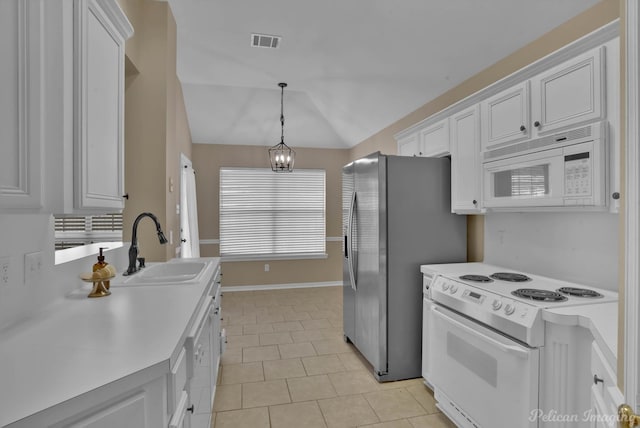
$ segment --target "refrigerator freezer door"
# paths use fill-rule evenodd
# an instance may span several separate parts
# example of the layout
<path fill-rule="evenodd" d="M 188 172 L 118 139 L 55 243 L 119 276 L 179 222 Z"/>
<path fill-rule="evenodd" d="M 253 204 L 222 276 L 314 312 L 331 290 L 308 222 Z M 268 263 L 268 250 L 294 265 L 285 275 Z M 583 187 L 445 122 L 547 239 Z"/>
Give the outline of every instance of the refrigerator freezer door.
<path fill-rule="evenodd" d="M 355 185 L 354 164 L 350 163 L 343 168 L 342 179 L 342 191 L 343 257 L 343 325 L 345 338 L 355 343 L 355 290 L 352 285 L 351 258 L 354 247 L 351 234 L 352 230 L 351 224 L 352 218 L 352 203 L 355 193 Z"/>
<path fill-rule="evenodd" d="M 355 276 L 357 280 L 355 304 L 355 345 L 366 359 L 372 364 L 376 375 L 385 374 L 387 370 L 387 269 L 386 256 L 387 252 L 386 217 L 386 157 L 375 154 L 355 161 L 355 185 L 356 197 L 354 226 L 357 243 L 357 260 Z"/>

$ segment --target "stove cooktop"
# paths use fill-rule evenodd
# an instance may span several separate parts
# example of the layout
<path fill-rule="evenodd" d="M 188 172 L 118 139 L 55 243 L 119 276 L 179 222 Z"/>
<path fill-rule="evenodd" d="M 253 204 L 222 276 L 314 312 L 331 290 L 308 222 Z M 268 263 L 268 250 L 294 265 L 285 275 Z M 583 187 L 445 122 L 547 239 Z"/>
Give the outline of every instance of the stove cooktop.
<path fill-rule="evenodd" d="M 618 301 L 617 293 L 610 291 L 531 274 L 503 267 L 482 263 L 454 263 L 452 264 L 426 265 L 422 266 L 423 271 L 430 271 L 474 288 L 539 307 L 553 307 L 579 305 Z M 529 291 L 513 293 L 520 289 Z"/>

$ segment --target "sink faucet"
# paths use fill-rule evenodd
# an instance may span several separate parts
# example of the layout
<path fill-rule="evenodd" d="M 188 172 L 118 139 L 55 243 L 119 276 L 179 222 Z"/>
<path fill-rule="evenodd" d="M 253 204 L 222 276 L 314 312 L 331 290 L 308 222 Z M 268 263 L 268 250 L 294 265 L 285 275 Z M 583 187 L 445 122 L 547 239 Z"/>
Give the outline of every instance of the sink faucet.
<path fill-rule="evenodd" d="M 167 240 L 162 231 L 161 226 L 158 220 L 154 214 L 147 212 L 143 212 L 136 218 L 133 224 L 132 236 L 131 241 L 131 245 L 129 251 L 129 265 L 127 271 L 123 275 L 131 275 L 137 272 L 136 262 L 138 254 L 137 237 L 137 230 L 138 224 L 142 218 L 146 217 L 150 217 L 155 223 L 156 229 L 160 244 L 166 244 Z"/>

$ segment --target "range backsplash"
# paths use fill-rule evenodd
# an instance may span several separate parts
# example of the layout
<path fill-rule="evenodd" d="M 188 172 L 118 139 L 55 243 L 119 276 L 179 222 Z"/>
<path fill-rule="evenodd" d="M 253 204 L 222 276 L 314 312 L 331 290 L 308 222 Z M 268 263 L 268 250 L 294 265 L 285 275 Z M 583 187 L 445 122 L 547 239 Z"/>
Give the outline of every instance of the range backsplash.
<path fill-rule="evenodd" d="M 556 213 L 542 213 L 490 213 L 485 216 L 484 262 L 527 272 L 614 291 L 618 291 L 618 261 L 619 247 L 618 226 L 619 216 L 615 214 L 590 212 Z"/>

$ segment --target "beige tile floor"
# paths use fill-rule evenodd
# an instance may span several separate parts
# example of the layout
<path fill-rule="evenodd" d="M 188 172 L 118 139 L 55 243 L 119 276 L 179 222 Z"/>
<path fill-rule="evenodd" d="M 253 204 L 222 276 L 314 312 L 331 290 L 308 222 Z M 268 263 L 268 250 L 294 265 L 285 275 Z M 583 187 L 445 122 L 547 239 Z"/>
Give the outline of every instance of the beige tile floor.
<path fill-rule="evenodd" d="M 337 287 L 241 292 L 224 292 L 222 300 L 223 325 L 228 337 L 227 349 L 223 355 L 214 405 L 212 428 L 322 428 L 355 427 L 382 428 L 450 428 L 455 426 L 436 407 L 432 392 L 418 379 L 378 384 L 372 376 L 370 367 L 351 344 L 344 343 L 342 333 L 342 287 Z"/>

